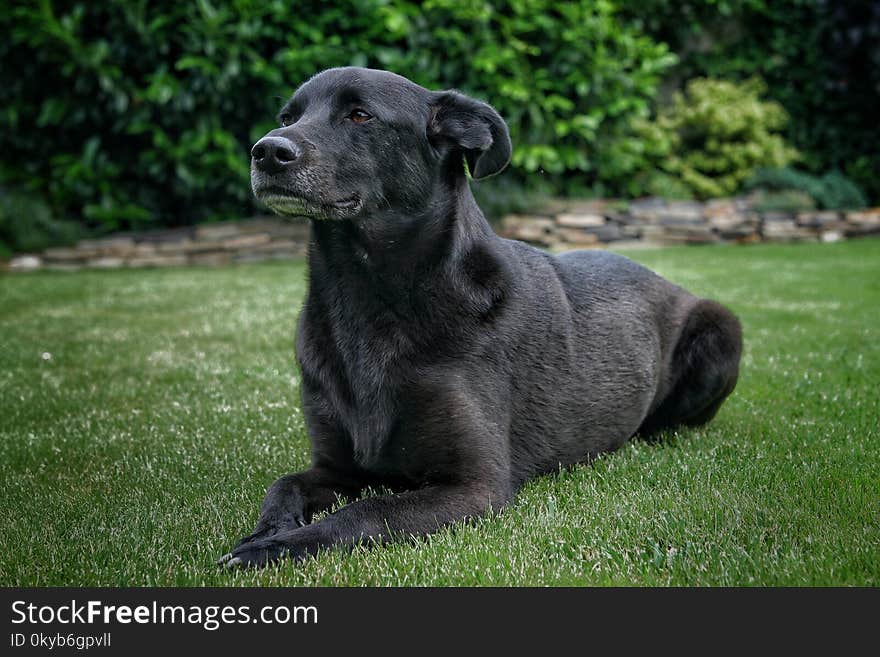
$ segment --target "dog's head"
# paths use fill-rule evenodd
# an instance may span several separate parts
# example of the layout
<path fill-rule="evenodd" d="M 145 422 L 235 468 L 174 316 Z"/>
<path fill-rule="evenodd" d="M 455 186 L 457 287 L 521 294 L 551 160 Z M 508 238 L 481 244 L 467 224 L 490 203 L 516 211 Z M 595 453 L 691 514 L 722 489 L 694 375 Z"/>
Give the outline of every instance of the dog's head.
<path fill-rule="evenodd" d="M 454 91 L 432 92 L 400 76 L 388 72 L 361 68 L 338 68 L 324 71 L 303 84 L 279 112 L 279 126 L 261 139 L 252 148 L 251 173 L 252 188 L 258 199 L 280 214 L 344 220 L 380 212 L 415 214 L 424 212 L 431 196 L 428 192 L 442 175 L 465 176 L 462 158 L 466 160 L 473 179 L 488 177 L 502 170 L 510 159 L 511 145 L 507 126 L 493 107 Z"/>

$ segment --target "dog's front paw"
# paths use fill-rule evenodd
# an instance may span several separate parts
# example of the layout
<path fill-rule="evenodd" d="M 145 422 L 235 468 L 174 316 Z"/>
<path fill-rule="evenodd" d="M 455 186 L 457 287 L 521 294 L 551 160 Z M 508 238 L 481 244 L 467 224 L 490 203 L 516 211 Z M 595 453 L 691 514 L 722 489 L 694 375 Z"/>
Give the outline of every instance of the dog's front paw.
<path fill-rule="evenodd" d="M 252 533 L 241 538 L 235 545 L 236 549 L 246 544 L 278 534 L 288 532 L 304 526 L 308 523 L 306 512 L 306 500 L 296 475 L 287 475 L 277 480 L 268 490 L 261 507 L 260 517 Z"/>
<path fill-rule="evenodd" d="M 220 558 L 218 565 L 228 568 L 240 567 L 245 568 L 253 567 L 258 568 L 264 567 L 279 560 L 286 555 L 286 548 L 278 541 L 269 538 L 256 540 L 246 543 L 240 544 L 231 552 Z"/>
<path fill-rule="evenodd" d="M 254 540 L 240 544 L 229 553 L 219 559 L 218 565 L 229 568 L 240 567 L 246 568 L 250 567 L 261 568 L 285 558 L 289 558 L 300 561 L 313 552 L 308 547 L 308 542 L 300 539 L 305 537 L 299 536 L 300 532 L 294 530 Z"/>

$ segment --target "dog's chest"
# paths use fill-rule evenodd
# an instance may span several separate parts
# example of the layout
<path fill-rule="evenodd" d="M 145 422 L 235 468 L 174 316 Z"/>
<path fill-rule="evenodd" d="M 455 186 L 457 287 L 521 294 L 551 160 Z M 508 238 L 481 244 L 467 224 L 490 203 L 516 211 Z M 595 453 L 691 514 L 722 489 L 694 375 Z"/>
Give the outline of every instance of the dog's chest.
<path fill-rule="evenodd" d="M 413 367 L 407 356 L 410 350 L 408 340 L 393 327 L 386 325 L 381 332 L 371 327 L 348 322 L 344 327 L 323 325 L 320 331 L 307 324 L 301 328 L 298 350 L 303 372 L 319 385 L 303 393 L 315 396 L 313 400 L 339 425 L 346 442 L 350 443 L 353 460 L 364 470 L 380 473 L 383 468 L 384 450 L 398 414 L 398 400 Z"/>
<path fill-rule="evenodd" d="M 378 468 L 383 458 L 383 452 L 394 423 L 397 412 L 396 395 L 397 384 L 388 370 L 389 364 L 368 357 L 349 363 L 346 380 L 350 393 L 350 402 L 335 410 L 342 419 L 350 440 L 354 458 L 358 465 L 368 471 Z"/>

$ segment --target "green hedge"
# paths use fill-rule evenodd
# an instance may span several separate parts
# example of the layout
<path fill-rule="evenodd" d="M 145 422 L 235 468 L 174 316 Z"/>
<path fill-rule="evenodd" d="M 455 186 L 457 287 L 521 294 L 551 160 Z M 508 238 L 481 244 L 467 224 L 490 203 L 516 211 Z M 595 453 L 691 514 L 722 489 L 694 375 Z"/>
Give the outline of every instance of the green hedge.
<path fill-rule="evenodd" d="M 609 140 L 635 139 L 623 129 L 634 115 L 646 115 L 665 71 L 676 61 L 667 49 L 618 18 L 613 0 L 558 3 L 547 0 L 492 2 L 368 0 L 361 2 L 258 2 L 249 0 L 180 2 L 45 2 L 16 4 L 0 18 L 5 39 L 0 42 L 0 67 L 5 72 L 0 91 L 0 173 L 4 187 L 36 194 L 45 199 L 56 216 L 76 220 L 98 230 L 183 224 L 252 212 L 248 180 L 248 149 L 269 127 L 280 103 L 305 78 L 326 67 L 353 64 L 394 70 L 432 88 L 455 87 L 492 102 L 509 122 L 515 145 L 513 176 L 547 172 L 551 179 L 586 187 L 598 182 L 596 152 Z"/>

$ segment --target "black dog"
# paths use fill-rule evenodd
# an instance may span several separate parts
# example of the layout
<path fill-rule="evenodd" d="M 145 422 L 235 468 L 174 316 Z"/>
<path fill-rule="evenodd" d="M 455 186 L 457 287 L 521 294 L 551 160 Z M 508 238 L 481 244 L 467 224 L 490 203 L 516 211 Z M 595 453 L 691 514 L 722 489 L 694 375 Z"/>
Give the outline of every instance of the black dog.
<path fill-rule="evenodd" d="M 740 323 L 723 305 L 696 297 L 625 258 L 603 252 L 574 252 L 556 257 L 519 242 L 497 238 L 473 199 L 463 163 L 477 180 L 500 172 L 510 159 L 511 145 L 506 124 L 490 106 L 453 91 L 431 92 L 393 73 L 357 68 L 328 69 L 302 85 L 282 110 L 279 127 L 257 142 L 252 151 L 252 184 L 256 196 L 280 214 L 312 217 L 309 294 L 298 322 L 297 352 L 302 374 L 302 402 L 313 451 L 311 469 L 282 477 L 268 489 L 255 531 L 220 561 L 227 565 L 262 565 L 284 556 L 302 558 L 324 548 L 428 534 L 447 524 L 504 507 L 526 480 L 617 448 L 634 435 L 709 421 L 736 384 L 741 348 Z M 370 485 L 387 487 L 396 493 L 355 501 L 311 524 L 313 516 Z"/>

